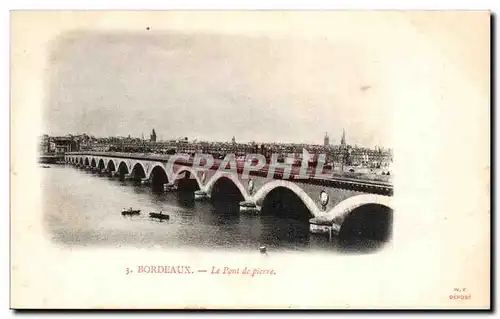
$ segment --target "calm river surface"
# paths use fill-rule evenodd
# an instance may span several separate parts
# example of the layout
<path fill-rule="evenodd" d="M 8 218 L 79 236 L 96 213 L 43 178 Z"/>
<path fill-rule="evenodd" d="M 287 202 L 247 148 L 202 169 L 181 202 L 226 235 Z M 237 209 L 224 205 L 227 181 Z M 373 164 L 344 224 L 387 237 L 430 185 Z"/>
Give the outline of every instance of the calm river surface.
<path fill-rule="evenodd" d="M 114 247 L 124 246 L 145 247 L 159 246 L 169 248 L 187 248 L 192 247 L 212 249 L 237 250 L 258 250 L 260 245 L 266 245 L 269 250 L 325 250 L 333 252 L 346 251 L 345 247 L 335 242 L 329 243 L 326 237 L 309 234 L 307 223 L 274 216 L 258 216 L 248 213 L 239 213 L 238 208 L 229 206 L 215 207 L 209 202 L 196 202 L 179 198 L 178 193 L 169 193 L 157 194 L 153 193 L 150 186 L 137 186 L 131 181 L 122 182 L 116 178 L 104 177 L 69 166 L 51 164 L 51 168 L 41 168 L 45 219 L 46 227 L 49 234 L 56 243 L 74 246 L 89 246 L 102 245 Z M 159 221 L 148 218 L 149 212 L 160 210 L 170 215 L 170 221 Z M 120 210 L 129 207 L 141 210 L 141 216 L 123 217 Z"/>

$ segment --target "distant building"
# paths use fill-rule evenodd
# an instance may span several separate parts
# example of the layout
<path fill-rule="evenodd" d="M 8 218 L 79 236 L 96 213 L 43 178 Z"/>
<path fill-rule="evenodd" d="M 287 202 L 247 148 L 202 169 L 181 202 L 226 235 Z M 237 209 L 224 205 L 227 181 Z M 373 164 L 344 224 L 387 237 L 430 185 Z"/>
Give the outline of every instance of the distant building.
<path fill-rule="evenodd" d="M 326 149 L 330 146 L 330 142 L 328 134 L 329 133 L 325 133 L 324 142 L 324 148 Z"/>
<path fill-rule="evenodd" d="M 44 135 L 40 137 L 39 152 L 42 153 L 50 153 L 51 151 L 51 146 L 50 137 L 46 134 L 44 134 Z"/>
<path fill-rule="evenodd" d="M 367 167 L 376 168 L 382 168 L 389 167 L 393 160 L 392 156 L 392 152 L 390 149 L 386 150 L 379 148 L 370 149 L 368 148 L 360 148 L 356 147 L 351 149 L 350 158 L 352 162 L 352 165 L 358 166 L 359 165 Z"/>
<path fill-rule="evenodd" d="M 154 127 L 150 136 L 150 141 L 152 142 L 156 142 L 156 140 L 157 136 L 155 131 L 154 129 Z"/>
<path fill-rule="evenodd" d="M 188 137 L 183 137 L 185 138 L 180 138 L 175 141 L 175 143 L 186 144 L 190 143 L 189 142 L 189 141 Z"/>
<path fill-rule="evenodd" d="M 51 137 L 45 134 L 41 137 L 39 149 L 40 153 L 50 153 L 63 154 L 67 152 L 78 151 L 80 150 L 80 143 L 79 138 L 71 135 L 56 137 Z"/>
<path fill-rule="evenodd" d="M 232 143 L 233 145 L 236 144 L 235 136 L 233 136 L 232 139 Z"/>

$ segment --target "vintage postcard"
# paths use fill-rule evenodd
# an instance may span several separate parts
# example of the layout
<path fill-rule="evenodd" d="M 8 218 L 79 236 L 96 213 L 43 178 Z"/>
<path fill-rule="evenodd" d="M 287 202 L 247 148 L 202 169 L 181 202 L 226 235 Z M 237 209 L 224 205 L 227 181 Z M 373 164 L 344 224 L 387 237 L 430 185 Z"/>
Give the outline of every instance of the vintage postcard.
<path fill-rule="evenodd" d="M 20 309 L 490 309 L 490 12 L 457 11 L 12 11 L 11 16 L 11 308 Z"/>

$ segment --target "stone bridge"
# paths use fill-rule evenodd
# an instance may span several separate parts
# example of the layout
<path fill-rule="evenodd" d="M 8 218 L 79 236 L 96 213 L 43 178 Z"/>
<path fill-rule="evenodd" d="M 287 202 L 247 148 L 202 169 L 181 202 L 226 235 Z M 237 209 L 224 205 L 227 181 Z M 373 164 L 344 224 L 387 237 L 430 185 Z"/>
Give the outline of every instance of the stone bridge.
<path fill-rule="evenodd" d="M 238 163 L 236 173 L 218 170 L 217 165 L 207 168 L 193 165 L 192 159 L 179 157 L 172 166 L 167 164 L 173 155 L 159 155 L 127 153 L 79 152 L 65 154 L 65 161 L 79 167 L 126 179 L 132 179 L 145 184 L 149 184 L 155 189 L 161 191 L 171 191 L 176 190 L 192 192 L 196 199 L 208 198 L 214 200 L 222 200 L 233 199 L 240 202 L 240 210 L 251 210 L 264 213 L 267 208 L 279 206 L 290 211 L 302 210 L 312 224 L 321 225 L 318 232 L 325 227 L 338 235 L 342 230 L 344 224 L 361 223 L 368 224 L 349 227 L 355 232 L 362 228 L 377 228 L 368 231 L 372 233 L 383 227 L 389 233 L 392 223 L 392 200 L 393 188 L 390 183 L 356 178 L 335 177 L 319 178 L 313 176 L 305 179 L 297 179 L 297 175 L 292 172 L 289 178 L 283 179 L 283 170 L 277 169 L 269 176 L 269 166 L 252 172 L 246 177 L 242 173 L 242 166 Z"/>

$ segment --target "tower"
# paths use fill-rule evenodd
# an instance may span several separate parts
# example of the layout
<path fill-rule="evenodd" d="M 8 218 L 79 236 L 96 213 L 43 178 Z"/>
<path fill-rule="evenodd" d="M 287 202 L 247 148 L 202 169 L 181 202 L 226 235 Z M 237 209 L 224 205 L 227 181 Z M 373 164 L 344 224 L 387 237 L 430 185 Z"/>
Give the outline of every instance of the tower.
<path fill-rule="evenodd" d="M 326 132 L 325 131 L 324 144 L 324 148 L 328 148 L 330 144 L 329 139 L 328 133 Z"/>
<path fill-rule="evenodd" d="M 156 142 L 156 133 L 154 129 L 154 127 L 150 136 L 150 141 L 152 142 Z"/>
<path fill-rule="evenodd" d="M 235 136 L 233 136 L 232 139 L 232 144 L 236 144 Z"/>
<path fill-rule="evenodd" d="M 343 129 L 341 140 L 341 148 L 344 148 L 342 149 L 346 148 L 346 143 L 345 130 Z"/>

